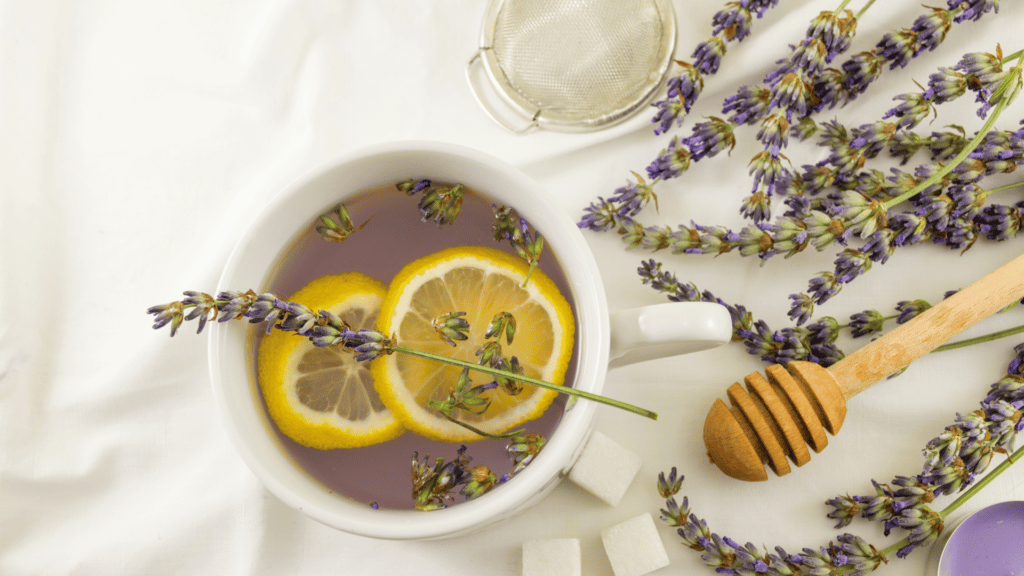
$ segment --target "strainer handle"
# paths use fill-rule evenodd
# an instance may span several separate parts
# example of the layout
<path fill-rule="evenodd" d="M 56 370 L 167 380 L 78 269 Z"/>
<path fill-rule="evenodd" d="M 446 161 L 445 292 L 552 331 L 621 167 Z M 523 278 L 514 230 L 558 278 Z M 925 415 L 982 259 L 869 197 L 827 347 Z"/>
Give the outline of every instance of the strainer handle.
<path fill-rule="evenodd" d="M 474 55 L 467 64 L 465 72 L 467 82 L 474 98 L 480 107 L 489 118 L 497 124 L 509 131 L 516 134 L 521 134 L 529 131 L 538 126 L 537 119 L 538 111 L 532 119 L 517 113 L 509 107 L 508 112 L 519 118 L 530 121 L 524 127 L 518 128 L 511 125 L 501 118 L 491 106 L 487 100 L 481 96 L 481 88 L 476 81 L 473 69 L 475 64 L 481 60 L 482 47 Z"/>

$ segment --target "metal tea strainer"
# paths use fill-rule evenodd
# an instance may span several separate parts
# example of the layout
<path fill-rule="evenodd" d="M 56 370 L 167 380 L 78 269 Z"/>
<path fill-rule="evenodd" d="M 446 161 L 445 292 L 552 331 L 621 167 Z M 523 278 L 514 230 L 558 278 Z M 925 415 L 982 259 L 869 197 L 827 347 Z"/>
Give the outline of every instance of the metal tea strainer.
<path fill-rule="evenodd" d="M 626 119 L 649 102 L 667 74 L 671 64 L 676 40 L 675 14 L 670 0 L 492 0 L 482 30 L 480 47 L 467 66 L 466 75 L 472 92 L 478 103 L 493 120 L 513 132 L 523 132 L 535 127 L 566 132 L 583 132 L 604 128 Z M 482 65 L 492 90 L 507 110 L 500 111 L 484 97 L 483 86 L 474 67 L 479 61 Z"/>

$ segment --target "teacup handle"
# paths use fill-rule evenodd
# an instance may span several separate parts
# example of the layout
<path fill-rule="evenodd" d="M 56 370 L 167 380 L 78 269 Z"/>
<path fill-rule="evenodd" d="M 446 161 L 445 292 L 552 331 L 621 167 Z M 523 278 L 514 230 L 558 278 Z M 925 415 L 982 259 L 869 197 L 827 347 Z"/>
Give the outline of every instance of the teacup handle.
<path fill-rule="evenodd" d="M 611 316 L 611 339 L 609 367 L 615 367 L 642 361 L 699 351 L 717 347 L 730 341 L 733 333 L 732 321 L 728 310 L 720 304 L 708 302 L 670 302 L 614 312 Z"/>

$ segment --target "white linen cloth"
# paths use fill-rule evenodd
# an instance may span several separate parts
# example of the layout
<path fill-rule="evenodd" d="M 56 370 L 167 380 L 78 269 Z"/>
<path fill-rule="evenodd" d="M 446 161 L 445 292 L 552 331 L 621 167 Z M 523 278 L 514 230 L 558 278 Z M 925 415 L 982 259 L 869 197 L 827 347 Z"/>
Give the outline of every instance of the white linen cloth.
<path fill-rule="evenodd" d="M 595 427 L 644 458 L 640 473 L 619 506 L 612 508 L 565 482 L 539 507 L 467 538 L 427 542 L 377 541 L 334 531 L 287 507 L 265 490 L 236 455 L 219 421 L 209 385 L 205 341 L 187 324 L 176 338 L 151 330 L 147 307 L 179 298 L 184 289 L 212 291 L 229 251 L 255 214 L 291 179 L 330 158 L 373 143 L 427 138 L 475 147 L 524 168 L 575 218 L 596 195 L 609 195 L 648 164 L 669 139 L 651 136 L 650 110 L 623 126 L 592 134 L 508 134 L 484 117 L 466 87 L 463 70 L 476 46 L 486 6 L 484 1 L 316 0 L 128 1 L 0 1 L 0 575 L 199 574 L 518 575 L 524 539 L 580 537 L 586 575 L 612 574 L 598 537 L 602 529 L 663 505 L 655 490 L 656 473 L 678 465 L 695 513 L 738 542 L 797 550 L 825 545 L 836 536 L 823 501 L 840 494 L 870 494 L 872 478 L 882 482 L 921 471 L 921 449 L 961 412 L 972 411 L 1003 372 L 1020 337 L 924 358 L 902 376 L 851 399 L 846 427 L 805 467 L 758 485 L 729 480 L 707 463 L 699 435 L 706 410 L 729 384 L 764 366 L 736 344 L 686 357 L 654 361 L 611 371 L 606 393 L 662 412 L 654 423 L 607 408 L 599 410 Z M 665 300 L 636 278 L 638 263 L 653 256 L 681 277 L 729 301 L 745 304 L 775 328 L 787 325 L 788 294 L 803 291 L 813 273 L 831 268 L 836 249 L 766 263 L 729 254 L 718 258 L 627 252 L 614 235 L 586 233 L 599 261 L 612 310 Z M 901 251 L 818 310 L 841 319 L 870 307 L 888 313 L 899 299 L 940 300 L 944 291 L 964 286 L 1021 252 L 1020 240 L 998 244 L 982 241 L 964 256 L 933 245 Z M 884 78 L 862 99 L 832 114 L 850 126 L 873 121 L 893 105 L 890 99 L 971 51 L 1018 51 L 1024 7 L 1003 1 L 998 15 L 952 27 L 945 45 Z M 748 127 L 733 155 L 700 162 L 684 178 L 658 186 L 660 213 L 646 212 L 650 223 L 743 225 L 737 211 L 750 186 L 746 163 L 756 150 Z M 803 35 L 811 17 L 837 3 L 781 1 L 727 57 L 686 123 L 720 112 L 721 100 L 742 83 L 756 83 Z M 909 25 L 925 8 L 908 1 L 877 3 L 860 22 L 853 51 L 869 50 L 886 30 Z M 677 1 L 680 60 L 708 35 L 717 3 Z M 1003 500 L 1024 499 L 1024 470 L 1018 465 L 981 492 L 964 510 Z M 659 528 L 673 562 L 664 574 L 711 573 L 668 527 Z M 952 123 L 978 129 L 973 104 L 940 107 L 935 129 Z M 881 573 L 923 574 L 929 551 L 919 550 L 903 561 L 893 558 Z M 1020 308 L 982 323 L 964 336 L 983 334 L 1023 323 Z M 890 544 L 877 525 L 858 520 L 849 529 L 881 548 Z M 819 160 L 821 150 L 807 147 L 787 152 L 796 166 Z M 1024 114 L 1018 100 L 997 126 L 1011 129 Z M 842 342 L 848 352 L 865 342 Z"/>

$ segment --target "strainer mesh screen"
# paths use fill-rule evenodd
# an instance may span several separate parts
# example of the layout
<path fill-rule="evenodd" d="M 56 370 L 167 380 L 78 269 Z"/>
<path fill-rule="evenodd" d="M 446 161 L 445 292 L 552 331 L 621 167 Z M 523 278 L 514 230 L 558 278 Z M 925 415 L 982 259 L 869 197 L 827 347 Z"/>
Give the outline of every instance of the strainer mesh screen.
<path fill-rule="evenodd" d="M 639 93 L 649 86 L 660 65 L 664 31 L 660 13 L 652 0 L 506 0 L 496 18 L 492 48 L 498 63 L 512 89 L 543 112 L 546 117 L 557 116 L 564 120 L 588 120 L 614 112 L 635 102 Z"/>

